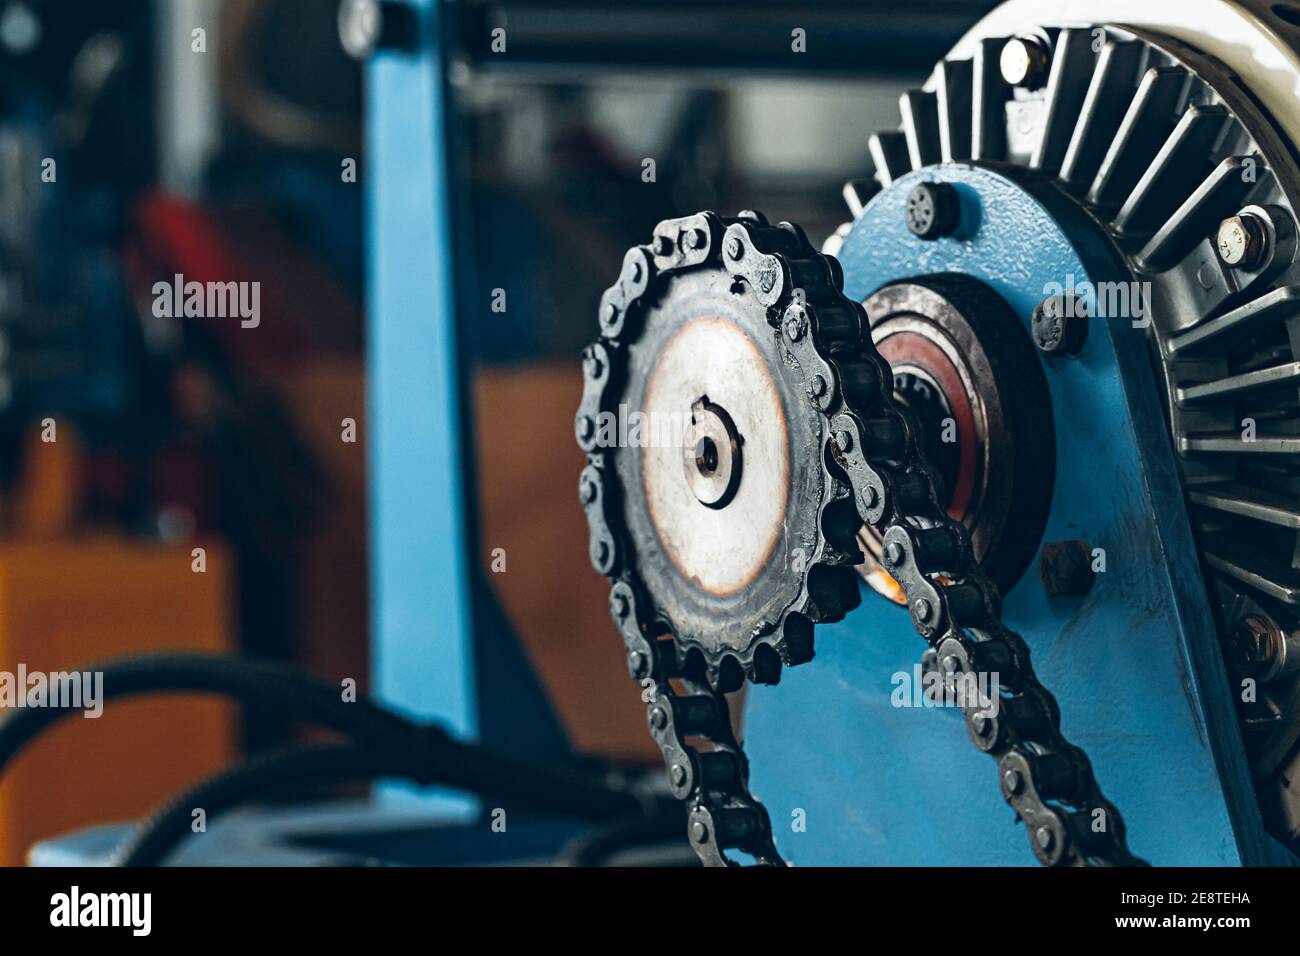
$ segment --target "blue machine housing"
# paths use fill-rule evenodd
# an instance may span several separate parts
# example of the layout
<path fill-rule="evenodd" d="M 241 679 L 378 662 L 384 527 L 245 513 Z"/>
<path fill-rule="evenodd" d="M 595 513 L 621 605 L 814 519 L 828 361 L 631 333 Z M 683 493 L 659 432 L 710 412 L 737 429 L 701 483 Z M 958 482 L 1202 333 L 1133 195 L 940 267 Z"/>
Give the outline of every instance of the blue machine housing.
<path fill-rule="evenodd" d="M 1091 319 L 1086 344 L 1077 359 L 1044 359 L 1056 426 L 1056 483 L 1044 540 L 1084 539 L 1105 553 L 1105 568 L 1085 598 L 1048 598 L 1031 569 L 1004 599 L 1004 620 L 1030 644 L 1037 674 L 1059 699 L 1064 734 L 1087 751 L 1101 786 L 1125 818 L 1130 849 L 1154 864 L 1204 866 L 1292 860 L 1262 829 L 1144 333 L 1129 319 Z M 995 763 L 970 745 L 959 709 L 894 707 L 894 674 L 911 673 L 924 647 L 905 610 L 868 591 L 860 607 L 839 624 L 818 628 L 816 661 L 785 672 L 780 686 L 751 688 L 745 712 L 745 745 L 751 761 L 751 790 L 768 806 L 779 850 L 797 864 L 1031 865 L 1034 861 L 1026 836 L 1000 794 Z M 1091 306 L 1096 283 L 1133 280 L 1097 224 L 1055 187 L 1017 170 L 952 164 L 908 174 L 875 196 L 853 226 L 840 251 L 847 295 L 861 301 L 887 283 L 925 274 L 960 273 L 979 279 L 1001 295 L 1026 326 L 1050 282 L 1079 289 Z M 925 242 L 906 229 L 904 203 L 913 185 L 937 179 L 952 184 L 960 195 L 961 226 L 948 238 Z"/>

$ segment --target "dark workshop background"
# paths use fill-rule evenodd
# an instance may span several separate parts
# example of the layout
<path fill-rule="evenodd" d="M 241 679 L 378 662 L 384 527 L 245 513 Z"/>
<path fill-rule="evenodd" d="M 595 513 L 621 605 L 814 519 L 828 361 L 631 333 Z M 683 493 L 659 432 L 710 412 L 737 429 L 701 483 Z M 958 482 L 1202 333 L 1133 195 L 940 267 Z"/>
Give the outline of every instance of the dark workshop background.
<path fill-rule="evenodd" d="M 225 650 L 293 662 L 322 677 L 366 679 L 367 637 L 362 70 L 339 49 L 334 0 L 0 0 L 0 668 L 64 669 L 113 655 L 157 648 Z M 567 3 L 560 32 L 536 4 L 511 3 L 523 44 L 531 23 L 539 49 L 558 34 L 597 45 L 625 42 L 628 71 L 537 69 L 481 70 L 474 53 L 490 4 L 465 1 L 465 53 L 449 66 L 473 219 L 466 250 L 481 288 L 482 314 L 461 316 L 471 352 L 480 534 L 519 567 L 555 567 L 555 575 L 488 575 L 576 748 L 620 756 L 651 757 L 651 744 L 606 611 L 606 590 L 586 561 L 586 532 L 574 490 L 581 462 L 570 424 L 580 394 L 579 348 L 593 335 L 596 303 L 629 245 L 646 240 L 655 221 L 700 210 L 755 208 L 803 224 L 818 242 L 846 217 L 839 191 L 844 180 L 869 174 L 866 134 L 895 122 L 897 97 L 989 3 L 939 3 L 933 16 L 860 3 L 835 59 L 799 78 L 769 70 L 738 80 L 692 64 L 710 5 L 628 4 L 645 15 L 629 36 L 600 35 L 600 4 Z M 115 706 L 103 719 L 61 729 L 16 762 L 0 786 L 0 863 L 18 863 L 31 840 L 91 822 L 138 815 L 171 791 L 300 730 L 214 703 L 175 698 Z M 188 279 L 261 282 L 261 325 L 244 330 L 236 319 L 155 317 L 151 285 L 179 273 Z M 488 311 L 493 287 L 510 288 L 509 312 Z M 341 440 L 341 420 L 358 422 L 357 443 Z M 358 183 L 343 181 L 341 163 L 358 160 Z M 192 573 L 193 548 L 204 547 L 206 572 Z M 656 159 L 656 182 L 642 181 L 645 157 Z M 194 28 L 206 30 L 206 52 L 191 49 Z M 42 441 L 45 420 L 57 422 L 57 441 Z M 55 181 L 42 179 L 44 159 L 54 159 Z M 680 70 L 651 68 L 660 53 Z"/>

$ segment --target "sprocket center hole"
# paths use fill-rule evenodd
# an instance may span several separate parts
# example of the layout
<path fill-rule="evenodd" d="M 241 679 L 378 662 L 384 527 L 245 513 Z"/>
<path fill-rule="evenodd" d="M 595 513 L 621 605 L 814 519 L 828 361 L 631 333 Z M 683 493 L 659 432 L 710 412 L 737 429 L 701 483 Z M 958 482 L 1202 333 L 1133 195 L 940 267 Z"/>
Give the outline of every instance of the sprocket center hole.
<path fill-rule="evenodd" d="M 717 470 L 719 462 L 719 455 L 717 446 L 714 440 L 708 436 L 704 436 L 697 445 L 696 454 L 696 465 L 701 475 L 705 477 L 712 477 Z"/>

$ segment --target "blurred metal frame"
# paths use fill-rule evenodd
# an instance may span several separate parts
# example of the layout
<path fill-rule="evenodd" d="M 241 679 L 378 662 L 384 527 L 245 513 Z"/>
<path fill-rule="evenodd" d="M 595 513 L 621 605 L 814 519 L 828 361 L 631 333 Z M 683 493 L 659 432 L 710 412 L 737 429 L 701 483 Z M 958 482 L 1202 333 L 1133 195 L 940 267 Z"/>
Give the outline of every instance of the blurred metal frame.
<path fill-rule="evenodd" d="M 372 604 L 372 684 L 377 697 L 414 715 L 442 721 L 455 732 L 512 750 L 544 754 L 568 749 L 558 724 L 523 662 L 522 655 L 477 568 L 472 444 L 467 440 L 466 360 L 456 315 L 468 305 L 457 297 L 473 285 L 465 280 L 468 218 L 457 183 L 455 123 L 448 106 L 446 4 L 416 0 L 419 30 L 410 49 L 380 49 L 367 63 L 366 155 L 368 313 L 367 408 Z M 469 802 L 449 796 L 446 807 L 467 812 Z M 510 731 L 527 727 L 525 736 Z"/>

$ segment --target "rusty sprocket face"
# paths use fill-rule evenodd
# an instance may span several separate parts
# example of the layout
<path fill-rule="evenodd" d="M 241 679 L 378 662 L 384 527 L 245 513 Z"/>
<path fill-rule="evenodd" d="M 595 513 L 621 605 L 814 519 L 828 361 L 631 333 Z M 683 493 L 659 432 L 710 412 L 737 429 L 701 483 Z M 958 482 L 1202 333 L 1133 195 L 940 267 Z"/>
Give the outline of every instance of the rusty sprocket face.
<path fill-rule="evenodd" d="M 757 271 L 754 284 L 737 280 L 718 249 L 690 247 L 692 240 L 721 245 L 726 225 L 711 213 L 661 225 L 655 234 L 669 256 L 634 248 L 625 263 L 624 279 L 653 274 L 636 306 L 587 355 L 588 393 L 578 420 L 579 438 L 619 496 L 606 506 L 611 525 L 622 530 L 615 545 L 622 574 L 638 583 L 653 602 L 657 624 L 671 633 L 681 666 L 692 656 L 714 689 L 735 689 L 744 677 L 764 683 L 778 680 L 781 664 L 800 664 L 812 656 L 811 625 L 840 617 L 859 600 L 850 569 L 860 558 L 852 536 L 858 519 L 843 487 L 821 459 L 829 425 L 807 398 L 802 374 L 784 349 L 774 307 L 791 290 L 788 261 L 762 256 L 745 230 L 758 220 L 736 220 L 724 240 L 744 245 Z M 791 254 L 807 248 L 806 266 L 823 269 L 822 283 L 833 284 L 830 261 L 815 254 L 796 230 L 762 228 L 778 233 Z M 606 309 L 616 309 L 629 288 L 621 283 L 606 296 Z"/>

